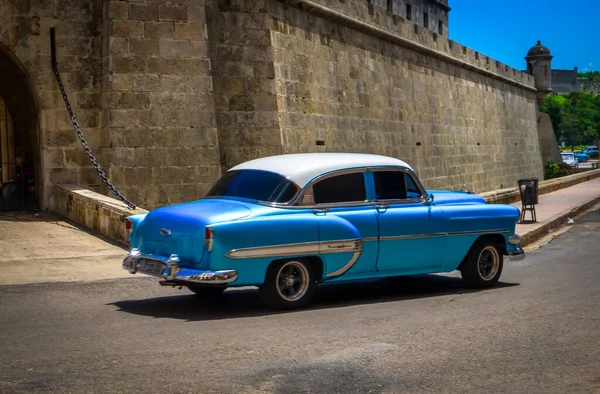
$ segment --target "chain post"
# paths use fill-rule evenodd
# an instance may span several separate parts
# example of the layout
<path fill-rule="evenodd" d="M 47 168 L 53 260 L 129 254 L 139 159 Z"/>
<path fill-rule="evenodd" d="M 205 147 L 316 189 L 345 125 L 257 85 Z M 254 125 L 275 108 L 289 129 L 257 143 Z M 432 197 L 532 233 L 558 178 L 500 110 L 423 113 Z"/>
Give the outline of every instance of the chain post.
<path fill-rule="evenodd" d="M 55 36 L 55 28 L 50 28 L 51 48 L 52 68 L 68 113 L 74 128 L 80 141 L 96 171 L 103 181 L 114 194 L 132 210 L 136 208 L 136 206 L 125 198 L 116 188 L 108 178 L 88 145 L 86 140 L 82 132 L 72 109 L 58 70 L 56 59 Z"/>

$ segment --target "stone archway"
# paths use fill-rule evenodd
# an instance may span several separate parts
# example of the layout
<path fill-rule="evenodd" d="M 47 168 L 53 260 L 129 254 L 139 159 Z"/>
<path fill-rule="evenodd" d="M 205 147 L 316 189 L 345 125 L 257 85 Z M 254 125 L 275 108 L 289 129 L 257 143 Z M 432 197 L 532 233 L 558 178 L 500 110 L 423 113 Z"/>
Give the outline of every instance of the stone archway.
<path fill-rule="evenodd" d="M 6 210 L 27 209 L 39 206 L 41 186 L 41 172 L 39 130 L 39 109 L 28 76 L 18 59 L 8 50 L 0 44 L 0 112 L 0 169 L 0 210 Z"/>

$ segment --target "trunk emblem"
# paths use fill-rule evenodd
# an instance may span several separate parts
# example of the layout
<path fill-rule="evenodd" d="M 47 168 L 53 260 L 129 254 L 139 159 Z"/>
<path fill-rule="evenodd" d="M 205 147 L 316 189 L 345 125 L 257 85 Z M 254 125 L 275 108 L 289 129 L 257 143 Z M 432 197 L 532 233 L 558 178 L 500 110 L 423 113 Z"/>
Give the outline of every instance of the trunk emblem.
<path fill-rule="evenodd" d="M 171 234 L 171 230 L 162 228 L 161 230 L 160 228 L 160 233 L 161 235 L 170 236 Z"/>

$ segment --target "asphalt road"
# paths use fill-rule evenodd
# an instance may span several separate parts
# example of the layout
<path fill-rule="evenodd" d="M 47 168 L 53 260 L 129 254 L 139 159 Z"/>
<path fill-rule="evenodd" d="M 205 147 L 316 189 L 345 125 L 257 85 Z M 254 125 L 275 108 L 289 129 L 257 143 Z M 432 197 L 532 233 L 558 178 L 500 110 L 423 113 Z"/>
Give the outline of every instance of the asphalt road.
<path fill-rule="evenodd" d="M 498 392 L 521 393 L 600 393 L 600 211 L 580 219 L 573 228 L 539 249 L 529 253 L 526 261 L 507 263 L 500 287 L 485 291 L 467 291 L 457 277 L 429 276 L 320 287 L 312 309 L 278 314 L 262 307 L 255 290 L 228 290 L 219 301 L 203 302 L 186 290 L 162 288 L 151 278 L 136 277 L 87 283 L 64 283 L 0 286 L 0 392 L 115 393 L 123 392 L 232 393 L 479 393 Z"/>

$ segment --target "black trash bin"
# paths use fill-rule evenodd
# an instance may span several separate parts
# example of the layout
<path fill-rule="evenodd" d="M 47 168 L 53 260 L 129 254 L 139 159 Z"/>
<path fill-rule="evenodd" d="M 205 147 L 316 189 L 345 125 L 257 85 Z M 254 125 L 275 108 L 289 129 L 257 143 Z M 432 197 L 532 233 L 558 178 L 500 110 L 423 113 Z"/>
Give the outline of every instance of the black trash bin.
<path fill-rule="evenodd" d="M 532 222 L 536 222 L 537 220 L 535 210 L 535 205 L 538 204 L 538 178 L 529 178 L 527 179 L 522 179 L 518 180 L 518 184 L 519 188 L 522 205 L 520 221 L 523 222 L 525 221 L 525 214 L 527 211 L 531 212 Z"/>

